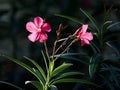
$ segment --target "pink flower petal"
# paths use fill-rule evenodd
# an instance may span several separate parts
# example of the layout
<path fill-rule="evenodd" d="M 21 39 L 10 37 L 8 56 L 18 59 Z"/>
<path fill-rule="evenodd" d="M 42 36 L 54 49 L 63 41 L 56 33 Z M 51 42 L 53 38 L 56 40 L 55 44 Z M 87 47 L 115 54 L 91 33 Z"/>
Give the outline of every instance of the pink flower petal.
<path fill-rule="evenodd" d="M 43 19 L 40 17 L 36 17 L 35 19 L 34 17 L 34 22 L 37 28 L 40 28 L 43 23 Z"/>
<path fill-rule="evenodd" d="M 86 31 L 88 27 L 88 26 L 89 25 L 86 24 L 82 25 L 82 28 L 80 32 L 83 34 L 87 32 Z"/>
<path fill-rule="evenodd" d="M 84 33 L 86 34 L 80 36 L 81 40 L 82 39 L 92 40 L 93 38 L 92 33 L 88 32 Z"/>
<path fill-rule="evenodd" d="M 34 23 L 32 22 L 28 22 L 26 25 L 26 29 L 30 32 L 32 33 L 37 31 L 37 29 Z"/>
<path fill-rule="evenodd" d="M 44 23 L 41 28 L 42 30 L 46 32 L 50 32 L 51 31 L 51 27 L 50 24 L 46 23 Z"/>
<path fill-rule="evenodd" d="M 47 34 L 43 33 L 41 33 L 39 37 L 39 41 L 41 42 L 45 42 L 48 38 Z"/>
<path fill-rule="evenodd" d="M 88 44 L 90 44 L 88 40 L 87 39 L 83 39 L 82 41 L 81 39 L 81 44 L 82 46 L 86 44 L 90 45 Z"/>
<path fill-rule="evenodd" d="M 37 40 L 38 34 L 37 33 L 33 33 L 29 35 L 28 38 L 30 41 L 35 42 Z"/>

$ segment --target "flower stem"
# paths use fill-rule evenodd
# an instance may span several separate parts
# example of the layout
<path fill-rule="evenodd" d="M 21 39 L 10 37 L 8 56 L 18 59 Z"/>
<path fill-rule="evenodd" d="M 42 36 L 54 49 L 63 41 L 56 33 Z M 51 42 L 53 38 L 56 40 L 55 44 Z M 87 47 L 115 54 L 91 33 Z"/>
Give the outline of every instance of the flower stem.
<path fill-rule="evenodd" d="M 58 47 L 54 54 L 56 54 L 59 50 L 60 49 L 64 46 L 69 39 L 73 37 L 73 35 L 69 35 L 71 36 L 68 36 L 66 40 Z"/>
<path fill-rule="evenodd" d="M 78 39 L 74 39 L 66 48 L 60 55 L 59 57 L 56 57 L 54 61 L 55 61 L 65 53 L 73 44 L 74 43 L 77 41 L 78 41 Z"/>
<path fill-rule="evenodd" d="M 48 49 L 45 41 L 44 43 L 45 49 L 47 57 L 50 63 L 49 53 L 48 55 Z"/>

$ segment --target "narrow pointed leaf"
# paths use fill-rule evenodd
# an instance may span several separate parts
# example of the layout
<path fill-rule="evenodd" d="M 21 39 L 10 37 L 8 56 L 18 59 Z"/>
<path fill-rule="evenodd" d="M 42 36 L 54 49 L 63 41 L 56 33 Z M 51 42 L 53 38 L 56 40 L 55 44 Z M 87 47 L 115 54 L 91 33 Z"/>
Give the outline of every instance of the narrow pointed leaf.
<path fill-rule="evenodd" d="M 58 90 L 58 88 L 54 85 L 50 85 L 50 90 Z"/>
<path fill-rule="evenodd" d="M 97 86 L 97 85 L 89 81 L 80 79 L 68 78 L 63 78 L 65 79 L 60 79 L 53 82 L 52 84 L 63 83 L 77 83 L 88 84 Z"/>
<path fill-rule="evenodd" d="M 33 60 L 25 56 L 25 58 L 34 64 L 42 75 L 42 76 L 44 79 L 45 80 L 46 80 L 46 76 L 44 70 L 42 69 L 40 65 Z"/>
<path fill-rule="evenodd" d="M 38 74 L 41 81 L 42 81 L 45 86 L 45 81 L 46 81 L 43 77 L 41 73 L 41 72 L 34 68 L 33 69 L 37 74 L 37 76 Z"/>
<path fill-rule="evenodd" d="M 93 78 L 95 72 L 94 68 L 95 70 L 95 60 L 96 59 L 92 58 L 90 60 L 89 68 L 89 72 L 90 78 Z"/>
<path fill-rule="evenodd" d="M 79 75 L 84 75 L 84 73 L 76 72 L 68 72 L 64 73 L 57 77 L 57 79 L 58 79 L 70 76 Z"/>
<path fill-rule="evenodd" d="M 91 14 L 87 12 L 81 9 L 80 9 L 82 12 L 83 13 L 88 17 L 90 21 L 94 24 L 97 31 L 98 33 L 100 31 L 99 26 L 95 19 L 90 15 Z"/>
<path fill-rule="evenodd" d="M 106 21 L 103 25 L 102 29 L 103 31 L 104 33 L 110 25 L 111 25 L 112 21 Z"/>
<path fill-rule="evenodd" d="M 24 63 L 19 60 L 16 59 L 5 55 L 2 56 L 6 58 L 11 61 L 12 61 L 17 64 L 21 66 L 30 72 L 41 82 L 42 82 L 40 79 L 39 75 L 37 75 L 37 73 L 30 67 Z"/>
<path fill-rule="evenodd" d="M 0 81 L 0 83 L 6 84 L 15 88 L 19 90 L 24 90 L 18 86 L 15 85 L 11 83 L 3 81 Z"/>
<path fill-rule="evenodd" d="M 117 55 L 120 55 L 120 53 L 118 47 L 115 46 L 114 43 L 113 43 L 109 41 L 105 43 L 110 47 L 110 48 L 114 50 Z"/>
<path fill-rule="evenodd" d="M 42 85 L 43 84 L 37 81 L 26 81 L 25 84 L 29 84 L 29 83 L 36 87 L 38 90 L 45 90 L 43 88 L 45 87 Z"/>
<path fill-rule="evenodd" d="M 68 59 L 80 62 L 84 64 L 88 65 L 87 61 L 84 61 L 78 58 L 77 58 L 70 56 L 63 56 L 62 58 Z"/>
<path fill-rule="evenodd" d="M 98 59 L 97 61 L 98 57 L 98 54 L 97 56 L 96 54 L 92 56 L 90 60 L 89 69 L 89 74 L 91 79 L 94 78 L 95 73 L 98 65 Z"/>
<path fill-rule="evenodd" d="M 73 76 L 78 75 L 84 75 L 84 73 L 76 72 L 65 72 L 67 73 L 63 73 L 54 79 L 53 79 L 49 82 L 51 83 L 62 78 Z"/>
<path fill-rule="evenodd" d="M 114 23 L 108 26 L 107 29 L 111 31 L 111 32 L 120 31 L 120 22 L 115 22 L 117 23 Z"/>
<path fill-rule="evenodd" d="M 77 18 L 72 17 L 64 15 L 56 14 L 54 15 L 67 19 L 80 24 L 81 25 L 83 25 L 85 22 Z M 89 26 L 88 28 L 91 30 L 94 30 Z"/>
<path fill-rule="evenodd" d="M 82 25 L 83 24 L 85 23 L 81 20 L 73 17 L 72 17 L 64 15 L 56 14 L 54 15 L 57 16 L 58 16 L 72 21 L 78 23 Z"/>
<path fill-rule="evenodd" d="M 52 73 L 52 77 L 56 75 L 64 70 L 69 67 L 73 65 L 70 63 L 63 63 L 63 64 L 54 69 L 54 71 Z"/>

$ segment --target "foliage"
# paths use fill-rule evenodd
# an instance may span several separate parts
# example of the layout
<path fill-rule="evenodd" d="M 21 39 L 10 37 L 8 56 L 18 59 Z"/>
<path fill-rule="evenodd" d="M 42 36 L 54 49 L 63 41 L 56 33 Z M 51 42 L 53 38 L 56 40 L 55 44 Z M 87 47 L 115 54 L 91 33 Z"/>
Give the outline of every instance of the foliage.
<path fill-rule="evenodd" d="M 114 63 L 119 62 L 120 56 L 119 50 L 117 46 L 119 38 L 120 33 L 119 30 L 120 22 L 112 23 L 112 21 L 106 21 L 100 26 L 99 24 L 91 14 L 81 9 L 80 9 L 83 14 L 90 20 L 93 25 L 88 27 L 93 32 L 94 36 L 95 39 L 91 42 L 91 48 L 93 52 L 90 59 L 89 60 L 89 73 L 90 79 L 96 83 L 100 86 L 105 89 L 105 88 L 111 90 L 115 90 L 116 88 L 120 88 L 119 86 L 120 84 L 119 79 L 119 75 L 120 75 L 119 71 L 116 71 L 120 68 L 116 65 L 118 64 L 114 65 Z M 71 17 L 63 15 L 56 14 L 58 15 L 55 16 L 59 16 L 69 20 L 71 20 L 82 25 L 83 24 L 83 20 L 75 19 Z M 114 51 L 114 56 L 110 56 L 113 54 L 107 56 L 106 53 L 106 49 L 108 46 L 110 50 Z M 98 90 L 98 88 L 94 89 L 96 90 L 96 89 Z M 116 41 L 115 39 L 116 37 Z"/>
<path fill-rule="evenodd" d="M 99 25 L 99 24 L 91 14 L 81 9 L 79 10 L 89 19 L 92 24 L 90 27 L 90 24 L 88 28 L 94 36 L 94 38 L 91 42 L 90 40 L 91 53 L 92 52 L 90 55 L 83 52 L 79 53 L 67 53 L 67 52 L 72 45 L 78 41 L 78 38 L 76 38 L 76 32 L 77 34 L 80 28 L 81 31 L 81 26 L 74 34 L 67 36 L 69 37 L 60 39 L 61 32 L 66 28 L 61 25 L 60 23 L 60 25 L 57 31 L 56 30 L 57 38 L 55 42 L 54 41 L 53 51 L 51 56 L 49 56 L 48 49 L 46 43 L 47 42 L 44 42 L 45 50 L 46 52 L 41 51 L 45 64 L 46 68 L 44 71 L 43 69 L 38 63 L 31 59 L 25 56 L 25 59 L 32 63 L 35 67 L 36 68 L 33 68 L 25 63 L 19 60 L 6 55 L 2 55 L 2 56 L 15 63 L 16 63 L 24 68 L 30 72 L 35 76 L 37 80 L 35 81 L 26 81 L 25 84 L 29 84 L 30 83 L 35 86 L 38 90 L 48 90 L 49 88 L 52 90 L 58 90 L 57 85 L 59 83 L 69 83 L 71 82 L 84 84 L 88 85 L 92 85 L 91 90 L 92 88 L 98 90 L 99 88 L 102 89 L 102 88 L 110 90 L 114 90 L 117 88 L 115 87 L 120 88 L 120 84 L 119 75 L 120 77 L 119 69 L 120 68 L 115 65 L 112 64 L 116 61 L 115 60 L 119 62 L 120 56 L 118 47 L 117 46 L 116 47 L 114 42 L 117 42 L 117 40 L 114 41 L 114 38 L 119 38 L 119 31 L 117 31 L 120 25 L 120 23 L 119 22 L 115 23 L 112 23 L 112 21 L 106 21 L 101 24 L 103 25 Z M 86 64 L 87 66 L 88 64 L 89 75 L 88 80 L 84 79 L 76 78 L 72 76 L 83 76 L 86 74 L 79 72 L 66 70 L 69 68 L 73 65 L 72 63 L 68 63 L 64 61 L 62 64 L 56 67 L 55 66 L 56 63 L 55 62 L 60 58 L 73 59 L 75 62 L 75 60 Z M 56 14 L 56 16 L 57 16 L 70 20 L 79 24 L 82 25 L 85 23 L 84 20 L 80 20 L 69 16 Z M 108 47 L 112 50 L 114 51 L 115 55 L 113 56 L 110 55 L 108 56 L 105 55 L 106 47 Z M 74 57 L 75 55 L 80 56 L 86 56 L 82 59 L 87 58 L 88 62 L 85 62 Z M 70 44 L 68 46 L 67 44 L 68 40 L 71 40 Z M 64 47 L 65 47 L 61 53 L 57 53 Z M 57 46 L 57 45 L 59 42 L 63 42 L 59 45 L 61 46 Z M 92 81 L 87 81 L 90 80 Z"/>

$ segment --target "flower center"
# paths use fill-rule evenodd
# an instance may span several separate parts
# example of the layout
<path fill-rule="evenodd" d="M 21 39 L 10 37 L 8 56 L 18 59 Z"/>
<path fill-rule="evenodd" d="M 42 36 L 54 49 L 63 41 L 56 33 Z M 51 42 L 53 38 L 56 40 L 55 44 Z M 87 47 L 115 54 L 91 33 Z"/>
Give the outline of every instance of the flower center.
<path fill-rule="evenodd" d="M 41 32 L 41 28 L 38 28 L 38 32 Z"/>

